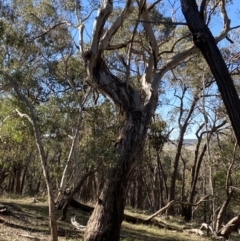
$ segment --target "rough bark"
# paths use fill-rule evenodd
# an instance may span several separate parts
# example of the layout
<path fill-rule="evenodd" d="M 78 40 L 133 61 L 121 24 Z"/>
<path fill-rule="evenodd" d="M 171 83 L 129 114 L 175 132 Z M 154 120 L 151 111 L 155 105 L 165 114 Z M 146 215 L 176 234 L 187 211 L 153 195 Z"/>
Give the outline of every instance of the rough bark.
<path fill-rule="evenodd" d="M 123 20 L 132 9 L 132 0 L 127 1 L 125 7 L 122 12 L 106 33 L 101 38 L 101 34 L 105 23 L 112 10 L 113 2 L 109 0 L 104 0 L 100 8 L 94 25 L 92 42 L 90 51 L 83 53 L 83 58 L 85 63 L 88 76 L 88 80 L 89 84 L 108 95 L 115 103 L 121 111 L 123 119 L 123 123 L 119 135 L 119 137 L 115 145 L 115 155 L 114 162 L 106 177 L 95 208 L 88 222 L 87 227 L 83 239 L 85 241 L 90 241 L 119 240 L 120 236 L 120 229 L 122 221 L 129 181 L 133 174 L 133 170 L 137 163 L 137 156 L 143 147 L 144 142 L 149 124 L 157 105 L 157 88 L 151 92 L 148 88 L 144 90 L 149 94 L 149 99 L 144 103 L 139 92 L 126 83 L 124 83 L 111 73 L 107 67 L 102 57 L 103 50 L 107 48 L 112 37 L 121 25 Z M 152 79 L 149 72 L 144 78 L 148 77 L 149 81 Z M 153 63 L 148 66 L 152 69 Z"/>
<path fill-rule="evenodd" d="M 208 27 L 205 23 L 203 15 L 199 12 L 198 7 L 195 0 L 181 0 L 182 11 L 184 15 L 187 22 L 189 28 L 193 36 L 193 40 L 196 47 L 200 50 L 208 64 L 215 79 L 220 93 L 227 111 L 229 117 L 237 139 L 240 145 L 240 103 L 238 95 L 232 79 L 218 47 L 217 46 L 216 41 Z M 227 19 L 226 12 L 224 12 L 226 28 L 229 28 L 230 21 L 231 20 Z M 224 1 L 222 1 L 221 5 L 224 9 Z"/>
<path fill-rule="evenodd" d="M 113 168 L 109 172 L 106 178 L 104 185 L 93 213 L 89 220 L 84 236 L 83 240 L 92 240 L 96 241 L 111 240 L 119 240 L 120 234 L 120 229 L 123 218 L 123 214 L 125 205 L 125 200 L 127 192 L 128 183 L 133 173 L 133 169 L 136 163 L 136 157 L 138 152 L 142 149 L 147 129 L 151 116 L 143 112 L 137 111 L 129 111 L 122 128 L 121 137 L 122 137 L 117 144 L 116 153 L 118 155 L 117 162 Z"/>

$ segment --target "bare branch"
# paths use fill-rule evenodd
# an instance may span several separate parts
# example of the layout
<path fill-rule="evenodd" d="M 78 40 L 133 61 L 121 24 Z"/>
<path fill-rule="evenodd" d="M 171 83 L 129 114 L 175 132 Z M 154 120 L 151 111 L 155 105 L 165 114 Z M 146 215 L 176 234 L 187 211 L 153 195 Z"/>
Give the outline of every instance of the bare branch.
<path fill-rule="evenodd" d="M 158 51 L 159 51 L 157 42 L 152 28 L 150 24 L 148 23 L 147 22 L 150 21 L 148 11 L 145 2 L 142 0 L 140 0 L 138 1 L 139 9 L 141 9 L 141 15 L 144 21 L 147 21 L 142 23 L 144 24 L 143 25 L 145 30 L 148 37 L 149 42 L 152 49 L 152 53 L 148 61 L 148 66 L 146 71 L 147 77 L 148 78 L 152 71 L 152 67 L 154 67 L 155 70 L 157 68 L 158 56 Z"/>
<path fill-rule="evenodd" d="M 200 7 L 200 15 L 201 15 L 203 19 L 205 19 L 204 14 L 205 16 L 204 12 L 205 14 L 206 4 L 208 0 L 202 0 Z"/>
<path fill-rule="evenodd" d="M 21 118 L 26 118 L 32 125 L 33 123 L 33 122 L 29 115 L 21 113 L 18 109 L 15 109 L 15 110 L 17 113 Z"/>
<path fill-rule="evenodd" d="M 158 56 L 160 56 L 165 53 L 173 53 L 175 47 L 178 42 L 179 44 L 179 42 L 187 37 L 191 36 L 191 34 L 188 34 L 178 39 L 173 45 L 171 49 L 171 50 L 162 51 L 161 54 L 160 52 Z"/>
<path fill-rule="evenodd" d="M 151 11 L 156 5 L 162 1 L 163 0 L 156 0 L 158 1 L 154 1 L 148 8 L 148 11 Z"/>
<path fill-rule="evenodd" d="M 85 59 L 84 47 L 83 38 L 84 25 L 82 24 L 80 24 L 79 28 L 78 26 L 79 36 L 79 51 L 81 55 L 82 59 L 85 63 L 86 60 Z"/>
<path fill-rule="evenodd" d="M 166 206 L 162 208 L 146 219 L 146 221 L 149 221 L 158 215 L 162 213 L 167 210 L 175 204 L 181 204 L 193 206 L 197 206 L 201 204 L 201 203 L 205 201 L 210 201 L 205 199 L 207 199 L 207 198 L 211 196 L 211 194 L 209 194 L 205 196 L 196 203 L 189 203 L 178 201 L 173 200 L 166 205 Z"/>
<path fill-rule="evenodd" d="M 112 38 L 120 26 L 122 26 L 122 24 L 123 22 L 134 9 L 132 5 L 132 0 L 128 0 L 124 8 L 118 18 L 114 22 L 111 26 L 109 30 L 108 29 L 102 38 L 100 42 L 100 46 L 99 49 L 102 50 L 106 49 L 108 46 Z"/>
<path fill-rule="evenodd" d="M 82 18 L 81 23 L 85 22 L 91 15 L 94 11 L 98 10 L 98 8 L 93 8 L 89 14 L 83 19 Z"/>
<path fill-rule="evenodd" d="M 119 49 L 124 48 L 130 43 L 130 40 L 124 43 L 112 45 L 108 45 L 106 48 L 106 50 L 115 50 Z"/>
<path fill-rule="evenodd" d="M 98 9 L 98 13 L 96 18 L 95 19 L 93 27 L 91 49 L 91 54 L 97 55 L 99 50 L 99 44 L 101 36 L 102 32 L 103 34 L 103 29 L 106 22 L 113 9 L 113 4 L 111 0 L 103 0 L 102 3 L 101 7 Z"/>
<path fill-rule="evenodd" d="M 37 36 L 36 36 L 30 39 L 32 40 L 29 41 L 32 41 L 38 38 L 42 37 L 48 33 L 52 30 L 56 28 L 61 25 L 65 24 L 69 25 L 70 24 L 66 21 L 62 21 L 64 22 L 60 22 L 54 25 L 46 30 L 42 33 Z"/>
<path fill-rule="evenodd" d="M 236 25 L 238 26 L 232 27 L 231 26 L 230 30 L 234 30 L 235 29 L 240 28 L 240 25 Z"/>
<path fill-rule="evenodd" d="M 86 226 L 84 226 L 80 224 L 76 221 L 76 216 L 72 217 L 71 218 L 71 223 L 74 227 L 75 228 L 79 231 L 81 232 L 85 232 Z"/>
<path fill-rule="evenodd" d="M 131 57 L 132 53 L 133 45 L 134 38 L 138 27 L 138 22 L 136 22 L 134 28 L 130 42 L 127 56 L 127 60 L 126 73 L 126 81 L 127 89 L 129 84 L 130 71 Z M 138 18 L 140 18 L 141 14 L 139 12 Z"/>
<path fill-rule="evenodd" d="M 22 14 L 22 18 L 23 18 L 28 15 L 31 15 L 38 20 L 41 25 L 44 26 L 44 24 L 41 19 L 36 16 L 36 14 L 32 12 L 29 12 L 27 13 L 23 15 Z"/>
<path fill-rule="evenodd" d="M 231 30 L 230 25 L 231 20 L 229 19 L 225 5 L 225 0 L 221 0 L 219 5 L 220 9 L 223 22 L 223 26 L 222 30 L 219 35 L 218 37 L 217 35 L 216 40 L 218 43 L 218 39 L 220 38 L 220 36 L 224 36 L 224 38 L 227 37 L 228 32 Z"/>
<path fill-rule="evenodd" d="M 187 26 L 187 23 L 183 22 L 176 22 L 160 21 L 154 21 L 148 20 L 150 21 L 142 20 L 132 19 L 132 21 L 136 21 L 144 23 L 160 24 L 167 25 L 175 26 L 180 25 Z"/>

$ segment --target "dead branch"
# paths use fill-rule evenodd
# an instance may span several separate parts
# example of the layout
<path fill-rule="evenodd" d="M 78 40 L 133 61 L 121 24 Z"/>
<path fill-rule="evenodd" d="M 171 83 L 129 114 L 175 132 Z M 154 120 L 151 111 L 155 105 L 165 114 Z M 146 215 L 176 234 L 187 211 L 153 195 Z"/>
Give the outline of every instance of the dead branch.
<path fill-rule="evenodd" d="M 199 230 L 206 229 L 208 233 L 209 231 L 209 229 L 214 236 L 213 228 L 212 230 L 212 228 L 209 224 L 205 223 L 203 223 L 199 229 Z"/>
<path fill-rule="evenodd" d="M 158 211 L 146 219 L 146 221 L 149 221 L 158 215 L 165 211 L 171 207 L 175 204 L 176 204 L 177 201 L 172 200 L 172 201 L 168 203 L 165 207 L 162 208 Z"/>
<path fill-rule="evenodd" d="M 240 215 L 239 215 L 235 217 L 229 221 L 226 225 L 227 226 L 225 226 L 217 232 L 217 235 L 220 236 L 224 237 L 225 239 L 229 239 L 230 236 L 232 232 L 237 231 L 238 231 L 238 230 L 240 226 Z"/>
<path fill-rule="evenodd" d="M 71 218 L 71 223 L 74 227 L 75 228 L 79 231 L 82 232 L 84 232 L 86 228 L 87 227 L 80 224 L 76 221 L 76 216 L 72 217 Z"/>
<path fill-rule="evenodd" d="M 201 199 L 196 203 L 190 203 L 178 201 L 173 200 L 167 204 L 167 205 L 156 212 L 146 219 L 146 221 L 149 221 L 158 215 L 162 213 L 167 210 L 175 204 L 178 204 L 190 206 L 196 206 L 200 205 L 203 201 L 210 201 L 208 200 L 204 200 L 207 198 L 212 195 L 210 195 L 210 194 L 206 196 Z"/>

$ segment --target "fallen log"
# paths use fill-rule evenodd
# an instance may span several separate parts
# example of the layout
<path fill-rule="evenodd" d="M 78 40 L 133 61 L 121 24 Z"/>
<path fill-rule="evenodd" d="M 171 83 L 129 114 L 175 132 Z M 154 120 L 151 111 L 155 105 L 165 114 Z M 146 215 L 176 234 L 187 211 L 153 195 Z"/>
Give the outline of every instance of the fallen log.
<path fill-rule="evenodd" d="M 174 200 L 170 201 L 167 205 L 156 212 L 147 218 L 146 221 L 150 221 L 151 220 L 158 215 L 159 215 L 170 208 L 171 207 L 176 204 L 186 205 L 193 206 L 197 206 L 201 204 L 201 203 L 205 201 L 210 201 L 205 199 L 209 197 L 212 195 L 207 195 L 201 199 L 196 203 L 189 203 L 180 201 L 176 201 Z"/>
<path fill-rule="evenodd" d="M 133 216 L 128 214 L 124 213 L 124 219 L 125 221 L 130 223 L 137 224 L 153 225 L 160 228 L 165 228 L 170 230 L 174 230 L 182 232 L 183 230 L 183 229 L 176 226 L 169 225 L 162 221 L 159 221 L 155 219 L 147 220 L 140 217 Z M 83 211 L 88 212 L 92 212 L 94 208 L 94 207 L 83 204 L 73 199 L 75 201 L 70 203 L 70 205 L 74 208 L 80 209 Z"/>
<path fill-rule="evenodd" d="M 221 236 L 228 240 L 232 232 L 238 232 L 238 231 L 240 227 L 240 215 L 237 216 L 232 219 L 221 229 L 216 233 L 218 234 L 216 235 Z"/>

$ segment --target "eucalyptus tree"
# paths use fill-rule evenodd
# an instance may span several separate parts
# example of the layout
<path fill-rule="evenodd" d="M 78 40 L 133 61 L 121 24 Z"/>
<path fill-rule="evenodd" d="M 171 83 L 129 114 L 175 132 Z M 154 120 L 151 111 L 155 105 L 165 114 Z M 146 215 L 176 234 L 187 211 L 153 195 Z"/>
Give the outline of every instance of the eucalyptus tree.
<path fill-rule="evenodd" d="M 123 219 L 123 213 L 128 184 L 137 163 L 136 157 L 143 147 L 145 136 L 146 138 L 147 128 L 156 109 L 158 101 L 158 88 L 165 73 L 176 66 L 182 61 L 198 51 L 195 45 L 189 42 L 188 47 L 182 51 L 177 48 L 181 42 L 180 38 L 176 41 L 168 51 L 160 52 L 160 46 L 164 46 L 164 40 L 168 40 L 174 32 L 175 27 L 170 30 L 170 34 L 166 38 L 156 33 L 159 33 L 155 25 L 152 25 L 151 12 L 160 5 L 160 1 L 156 1 L 151 4 L 145 1 L 128 1 L 120 6 L 121 10 L 117 16 L 112 21 L 111 17 L 116 6 L 112 1 L 104 0 L 101 3 L 94 21 L 91 41 L 87 47 L 84 46 L 83 38 L 84 22 L 80 22 L 79 28 L 80 36 L 79 48 L 83 63 L 86 67 L 88 78 L 88 83 L 100 91 L 108 95 L 120 109 L 123 117 L 123 123 L 117 140 L 115 144 L 115 151 L 116 155 L 113 163 L 109 171 L 100 193 L 93 213 L 89 220 L 84 236 L 84 240 L 119 240 L 121 222 Z M 119 76 L 116 71 L 110 71 L 112 70 L 106 59 L 106 55 L 110 50 L 116 57 L 120 57 L 121 63 L 114 63 L 122 69 L 125 68 L 126 74 Z M 125 34 L 121 39 L 117 36 L 128 21 L 133 19 L 133 15 L 135 19 L 133 27 L 128 30 L 132 33 L 131 36 Z M 225 37 L 230 28 L 225 28 L 216 41 L 219 41 Z M 139 85 L 131 83 L 139 72 L 142 78 L 138 78 Z M 120 49 L 125 49 L 125 54 L 121 53 L 117 54 Z"/>
<path fill-rule="evenodd" d="M 22 194 L 24 187 L 24 183 L 26 175 L 27 170 L 29 166 L 29 159 L 31 159 L 36 150 L 35 146 L 31 144 L 34 140 L 32 137 L 32 131 L 30 130 L 28 121 L 19 119 L 18 115 L 16 113 L 15 108 L 17 107 L 16 103 L 16 99 L 12 99 L 5 96 L 1 102 L 0 107 L 0 112 L 1 124 L 0 128 L 1 154 L 1 183 L 0 183 L 2 190 L 19 194 Z"/>
<path fill-rule="evenodd" d="M 74 47 L 71 43 L 71 39 L 67 28 L 63 26 L 54 7 L 50 4 L 46 2 L 24 1 L 25 2 L 13 1 L 11 6 L 6 3 L 1 2 L 1 13 L 3 17 L 1 20 L 2 27 L 1 44 L 1 66 L 0 68 L 2 88 L 8 96 L 16 96 L 20 101 L 16 109 L 16 113 L 21 117 L 27 119 L 32 125 L 38 150 L 47 189 L 49 205 L 49 221 L 51 232 L 51 237 L 54 241 L 58 239 L 54 194 L 53 189 L 53 181 L 52 181 L 49 167 L 47 163 L 47 152 L 44 146 L 43 136 L 45 129 L 39 124 L 42 119 L 40 106 L 48 100 L 49 96 L 66 91 L 71 85 L 67 83 L 66 79 L 59 81 L 55 73 L 55 68 L 61 55 L 65 57 L 71 55 Z M 58 37 L 60 33 L 64 36 L 60 38 Z M 51 135 L 53 133 L 46 133 Z"/>

